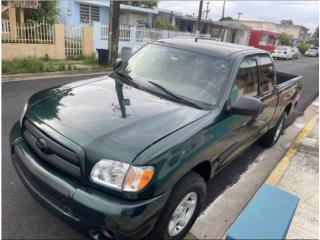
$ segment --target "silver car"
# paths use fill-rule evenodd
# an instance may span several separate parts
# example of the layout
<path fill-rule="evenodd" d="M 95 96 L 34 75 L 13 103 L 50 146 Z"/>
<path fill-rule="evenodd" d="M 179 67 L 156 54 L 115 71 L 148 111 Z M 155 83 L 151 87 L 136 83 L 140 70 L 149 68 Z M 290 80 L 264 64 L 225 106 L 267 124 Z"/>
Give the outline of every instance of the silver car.
<path fill-rule="evenodd" d="M 311 56 L 316 57 L 320 54 L 319 53 L 318 49 L 314 48 L 309 48 L 305 53 L 304 55 L 307 56 Z"/>

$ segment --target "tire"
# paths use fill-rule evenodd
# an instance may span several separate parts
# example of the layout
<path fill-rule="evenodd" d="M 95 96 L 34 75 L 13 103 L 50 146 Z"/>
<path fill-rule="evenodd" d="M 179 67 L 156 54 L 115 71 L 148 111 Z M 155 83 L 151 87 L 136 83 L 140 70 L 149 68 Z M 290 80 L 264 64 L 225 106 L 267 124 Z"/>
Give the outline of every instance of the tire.
<path fill-rule="evenodd" d="M 271 147 L 277 142 L 281 135 L 283 131 L 287 117 L 287 113 L 285 112 L 283 112 L 276 126 L 271 129 L 264 135 L 259 139 L 259 143 L 264 146 L 267 147 Z"/>
<path fill-rule="evenodd" d="M 169 239 L 172 240 L 179 240 L 184 238 L 189 231 L 196 219 L 200 213 L 205 199 L 206 191 L 206 184 L 203 178 L 198 174 L 194 172 L 190 172 L 182 178 L 175 186 L 164 208 L 160 215 L 155 227 L 152 231 L 148 237 L 148 239 L 157 240 Z M 174 235 L 172 233 L 172 229 L 178 229 L 175 227 L 171 229 L 171 234 L 169 234 L 169 224 L 176 209 L 186 196 L 191 193 L 197 195 L 197 199 L 195 207 L 193 211 L 191 210 L 190 218 L 184 226 L 180 228 L 181 230 Z M 179 222 L 178 221 L 177 225 L 172 224 L 171 226 L 178 226 Z"/>

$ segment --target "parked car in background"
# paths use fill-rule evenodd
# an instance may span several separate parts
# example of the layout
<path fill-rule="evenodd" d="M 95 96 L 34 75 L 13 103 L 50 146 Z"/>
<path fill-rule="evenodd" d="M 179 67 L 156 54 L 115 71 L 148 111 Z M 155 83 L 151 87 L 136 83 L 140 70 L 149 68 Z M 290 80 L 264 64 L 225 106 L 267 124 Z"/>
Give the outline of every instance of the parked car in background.
<path fill-rule="evenodd" d="M 268 52 L 250 47 L 204 40 L 182 39 L 165 39 L 146 45 L 125 61 L 117 60 L 112 74 L 56 87 L 36 93 L 28 100 L 20 120 L 15 123 L 10 134 L 10 146 L 15 169 L 27 188 L 36 199 L 58 216 L 89 234 L 92 239 L 134 239 L 146 237 L 157 240 L 167 239 L 178 240 L 183 239 L 200 213 L 206 198 L 206 182 L 258 140 L 265 146 L 272 147 L 281 135 L 287 116 L 296 107 L 302 87 L 302 77 L 276 71 L 272 58 Z"/>
<path fill-rule="evenodd" d="M 309 48 L 305 53 L 304 55 L 307 56 L 311 56 L 315 57 L 319 56 L 319 50 L 316 48 Z"/>
<path fill-rule="evenodd" d="M 285 60 L 297 59 L 299 56 L 299 52 L 297 48 L 295 48 L 288 46 L 279 46 L 273 51 L 272 56 L 275 59 L 287 59 Z"/>
<path fill-rule="evenodd" d="M 291 48 L 293 49 L 293 59 L 298 59 L 301 55 L 299 49 L 296 47 Z"/>

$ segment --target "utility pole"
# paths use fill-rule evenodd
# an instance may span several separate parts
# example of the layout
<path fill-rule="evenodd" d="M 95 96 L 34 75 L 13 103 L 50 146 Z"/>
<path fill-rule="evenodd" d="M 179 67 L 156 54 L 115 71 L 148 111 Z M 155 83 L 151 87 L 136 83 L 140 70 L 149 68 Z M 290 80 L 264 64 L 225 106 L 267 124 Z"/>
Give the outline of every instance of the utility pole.
<path fill-rule="evenodd" d="M 206 10 L 203 12 L 207 12 L 206 13 L 205 19 L 207 20 L 208 18 L 208 14 L 210 11 L 209 6 L 210 2 L 209 1 L 205 3 L 206 5 Z"/>
<path fill-rule="evenodd" d="M 223 1 L 223 6 L 221 19 L 224 19 L 225 15 L 225 7 L 226 1 Z"/>
<path fill-rule="evenodd" d="M 196 35 L 197 37 L 200 36 L 201 24 L 202 12 L 203 4 L 203 0 L 200 0 L 199 7 L 198 17 L 197 22 L 197 28 Z"/>
<path fill-rule="evenodd" d="M 243 13 L 240 12 L 236 14 L 238 14 L 238 22 L 240 19 L 240 17 Z"/>
<path fill-rule="evenodd" d="M 119 34 L 119 26 L 120 6 L 120 2 L 118 1 L 111 0 L 110 3 L 109 22 L 108 41 L 108 45 L 109 53 L 108 60 L 109 64 L 114 64 L 118 56 L 118 52 Z"/>

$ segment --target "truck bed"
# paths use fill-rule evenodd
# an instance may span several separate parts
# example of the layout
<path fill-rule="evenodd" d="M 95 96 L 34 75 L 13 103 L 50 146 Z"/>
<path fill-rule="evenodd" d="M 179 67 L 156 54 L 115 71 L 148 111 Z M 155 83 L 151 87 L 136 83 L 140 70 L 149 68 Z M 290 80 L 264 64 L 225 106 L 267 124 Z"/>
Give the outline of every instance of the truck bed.
<path fill-rule="evenodd" d="M 296 84 L 299 86 L 301 85 L 302 87 L 302 76 L 300 76 L 292 74 L 282 72 L 278 71 L 276 71 L 277 86 L 281 89 L 281 88 Z"/>

